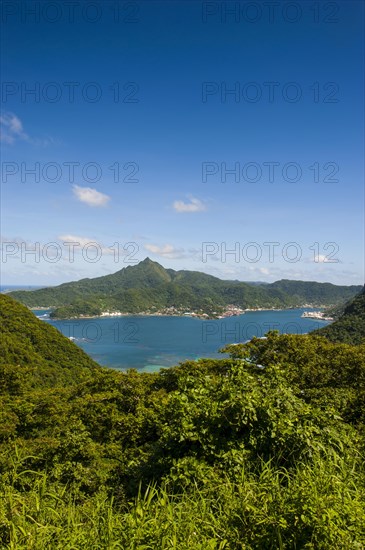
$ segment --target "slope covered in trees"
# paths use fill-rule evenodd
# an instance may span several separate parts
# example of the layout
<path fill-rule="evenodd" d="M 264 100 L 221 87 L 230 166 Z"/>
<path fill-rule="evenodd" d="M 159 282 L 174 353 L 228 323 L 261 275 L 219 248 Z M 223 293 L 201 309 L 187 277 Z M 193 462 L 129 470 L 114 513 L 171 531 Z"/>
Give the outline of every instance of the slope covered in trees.
<path fill-rule="evenodd" d="M 29 307 L 49 307 L 56 308 L 54 316 L 61 318 L 83 315 L 97 315 L 106 310 L 134 313 L 161 309 L 165 307 L 183 308 L 196 311 L 201 310 L 209 314 L 215 311 L 220 311 L 230 303 L 243 308 L 250 307 L 288 307 L 301 305 L 308 302 L 320 305 L 330 305 L 347 300 L 360 291 L 362 287 L 350 286 L 338 286 L 327 283 L 319 283 L 295 281 L 279 281 L 273 284 L 255 285 L 237 281 L 225 281 L 203 273 L 190 271 L 176 271 L 164 268 L 159 264 L 147 258 L 137 265 L 127 267 L 113 274 L 91 279 L 87 279 L 29 292 L 21 291 L 14 292 L 10 295 Z"/>
<path fill-rule="evenodd" d="M 306 303 L 327 304 L 336 304 L 342 301 L 346 301 L 352 297 L 361 290 L 361 286 L 340 286 L 329 283 L 319 283 L 315 281 L 296 281 L 283 279 L 268 285 L 273 292 L 274 289 L 289 295 L 294 299 L 302 303 L 305 301 Z"/>
<path fill-rule="evenodd" d="M 200 359 L 152 374 L 125 373 L 95 367 L 73 344 L 8 297 L 3 297 L 6 340 L 1 340 L 0 401 L 0 547 L 10 549 L 130 549 L 153 548 L 219 550 L 295 548 L 324 549 L 363 548 L 365 541 L 364 414 L 365 406 L 365 347 L 331 343 L 322 337 L 269 334 L 267 338 L 227 347 L 221 360 Z M 58 376 L 70 368 L 73 375 L 64 382 Z M 9 371 L 17 382 L 9 384 Z M 35 371 L 42 368 L 42 378 Z"/>
<path fill-rule="evenodd" d="M 6 295 L 0 294 L 0 316 L 1 338 L 0 370 L 2 377 L 2 383 L 10 392 L 10 388 L 19 384 L 24 385 L 27 380 L 31 385 L 52 386 L 69 383 L 73 383 L 89 374 L 90 369 L 100 368 L 90 357 L 68 339 L 64 337 L 53 327 L 39 320 L 25 307 Z"/>
<path fill-rule="evenodd" d="M 341 308 L 341 313 L 338 319 L 333 323 L 312 333 L 324 336 L 333 342 L 340 342 L 352 344 L 358 344 L 365 341 L 365 286 L 361 293 L 351 300 Z"/>

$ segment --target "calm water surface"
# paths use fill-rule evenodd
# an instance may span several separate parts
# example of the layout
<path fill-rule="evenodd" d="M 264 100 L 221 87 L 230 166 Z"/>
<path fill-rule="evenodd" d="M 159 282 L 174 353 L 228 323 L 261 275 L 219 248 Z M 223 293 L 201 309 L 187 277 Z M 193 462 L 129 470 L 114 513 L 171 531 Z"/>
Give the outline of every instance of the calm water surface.
<path fill-rule="evenodd" d="M 268 330 L 276 329 L 283 333 L 292 333 L 303 334 L 326 325 L 328 322 L 300 317 L 303 311 L 314 311 L 312 308 L 275 311 L 264 311 L 248 312 L 242 315 L 224 319 L 206 321 L 189 317 L 149 316 L 126 316 L 106 318 L 63 320 L 49 320 L 49 311 L 41 310 L 34 311 L 37 317 L 56 327 L 61 333 L 70 338 L 95 360 L 100 364 L 122 370 L 133 368 L 148 372 L 175 365 L 182 361 L 202 357 L 218 358 L 223 356 L 217 351 L 226 344 L 246 341 L 254 336 L 263 336 Z"/>

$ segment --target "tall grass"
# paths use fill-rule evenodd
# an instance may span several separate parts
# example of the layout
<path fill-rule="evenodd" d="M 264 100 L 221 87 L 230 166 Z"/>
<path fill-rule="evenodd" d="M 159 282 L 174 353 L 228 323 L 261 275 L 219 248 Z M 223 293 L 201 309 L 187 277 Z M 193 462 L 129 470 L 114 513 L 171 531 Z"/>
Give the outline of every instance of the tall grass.
<path fill-rule="evenodd" d="M 318 459 L 314 465 L 298 464 L 293 471 L 278 470 L 269 463 L 263 463 L 256 473 L 243 469 L 234 477 L 221 477 L 211 468 L 211 476 L 188 483 L 186 487 L 177 492 L 173 482 L 168 479 L 159 487 L 151 485 L 131 502 L 117 505 L 102 487 L 97 494 L 81 499 L 68 487 L 52 483 L 48 475 L 24 470 L 4 479 L 1 486 L 0 537 L 1 548 L 12 550 L 94 550 L 98 549 L 159 550 L 172 549 L 187 550 L 270 549 L 357 550 L 365 548 L 365 498 L 364 481 L 359 472 L 360 465 L 355 458 L 351 465 L 334 453 Z"/>

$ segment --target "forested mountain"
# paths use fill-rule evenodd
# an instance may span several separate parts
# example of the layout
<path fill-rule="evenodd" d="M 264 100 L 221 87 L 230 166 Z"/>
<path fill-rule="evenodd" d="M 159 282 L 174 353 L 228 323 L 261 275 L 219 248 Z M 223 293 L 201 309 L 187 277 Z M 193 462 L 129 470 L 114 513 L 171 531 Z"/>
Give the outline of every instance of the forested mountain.
<path fill-rule="evenodd" d="M 158 263 L 147 258 L 137 265 L 124 268 L 116 273 L 91 279 L 86 279 L 34 291 L 17 291 L 9 294 L 29 307 L 47 307 L 56 308 L 55 317 L 69 317 L 81 315 L 97 315 L 106 310 L 111 310 L 132 313 L 157 310 L 168 307 L 183 308 L 187 310 L 203 311 L 209 314 L 220 311 L 230 303 L 243 308 L 268 307 L 288 307 L 311 303 L 315 305 L 332 305 L 349 299 L 361 290 L 361 286 L 338 286 L 327 283 L 322 283 L 295 281 L 279 281 L 272 284 L 254 285 L 237 281 L 225 281 L 207 274 L 191 271 L 166 269 Z"/>
<path fill-rule="evenodd" d="M 312 335 L 322 335 L 334 342 L 341 342 L 353 344 L 358 344 L 365 341 L 365 286 L 361 293 L 351 300 L 340 309 L 341 313 L 338 319 L 333 323 L 319 330 L 313 331 Z"/>
<path fill-rule="evenodd" d="M 301 302 L 314 303 L 323 305 L 326 304 L 337 304 L 348 300 L 353 297 L 356 293 L 360 292 L 362 287 L 360 285 L 344 286 L 340 286 L 329 283 L 321 283 L 313 281 L 280 280 L 269 285 L 272 292 L 274 289 L 289 295 L 295 300 Z"/>
<path fill-rule="evenodd" d="M 267 338 L 227 347 L 228 356 L 219 360 L 200 359 L 152 374 L 139 374 L 133 370 L 124 373 L 96 366 L 82 351 L 52 327 L 36 319 L 30 311 L 7 296 L 0 296 L 3 336 L 0 341 L 0 548 L 11 550 L 71 549 L 88 550 L 92 548 L 130 550 L 144 548 L 182 550 L 294 549 L 339 549 L 364 548 L 365 540 L 364 424 L 365 420 L 365 347 L 332 343 L 320 337 L 268 333 Z"/>
<path fill-rule="evenodd" d="M 24 385 L 26 380 L 32 385 L 46 386 L 65 385 L 83 379 L 91 369 L 100 368 L 89 356 L 67 338 L 63 337 L 57 329 L 37 319 L 31 311 L 8 296 L 0 293 L 0 315 L 1 337 L 0 371 L 2 377 L 1 381 L 9 391 L 11 387 L 16 387 L 20 384 Z"/>

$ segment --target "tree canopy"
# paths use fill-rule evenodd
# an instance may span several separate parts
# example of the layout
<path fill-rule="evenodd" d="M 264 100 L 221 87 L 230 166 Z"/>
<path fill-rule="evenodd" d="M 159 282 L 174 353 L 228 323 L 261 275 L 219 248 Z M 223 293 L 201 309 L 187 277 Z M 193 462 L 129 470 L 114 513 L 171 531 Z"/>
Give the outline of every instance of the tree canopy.
<path fill-rule="evenodd" d="M 365 478 L 364 473 L 365 347 L 332 342 L 321 336 L 280 335 L 273 330 L 264 338 L 224 348 L 222 359 L 189 361 L 153 374 L 139 374 L 133 370 L 121 372 L 97 366 L 69 340 L 8 297 L 0 295 L 5 338 L 1 340 L 0 397 L 0 494 L 0 547 L 12 549 L 155 549 L 266 549 L 286 548 L 339 549 L 362 548 L 365 543 Z"/>

